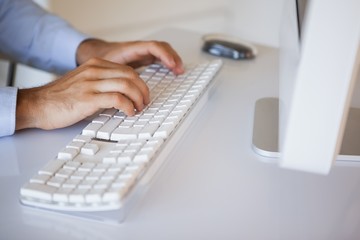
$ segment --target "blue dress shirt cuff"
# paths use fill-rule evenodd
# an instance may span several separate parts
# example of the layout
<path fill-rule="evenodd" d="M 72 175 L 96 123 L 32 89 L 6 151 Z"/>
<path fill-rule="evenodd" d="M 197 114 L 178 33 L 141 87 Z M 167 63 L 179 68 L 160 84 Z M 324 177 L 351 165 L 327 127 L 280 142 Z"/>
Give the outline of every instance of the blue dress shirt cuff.
<path fill-rule="evenodd" d="M 14 134 L 15 130 L 16 116 L 16 107 L 17 95 L 18 89 L 14 87 L 2 87 L 4 88 L 0 88 L 0 137 Z"/>

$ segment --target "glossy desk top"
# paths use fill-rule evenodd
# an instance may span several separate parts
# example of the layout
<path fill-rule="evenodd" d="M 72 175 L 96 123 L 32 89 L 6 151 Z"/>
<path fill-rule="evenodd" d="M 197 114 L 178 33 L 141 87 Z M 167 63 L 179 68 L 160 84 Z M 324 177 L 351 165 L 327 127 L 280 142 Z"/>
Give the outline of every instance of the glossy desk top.
<path fill-rule="evenodd" d="M 294 239 L 360 239 L 360 167 L 335 166 L 328 177 L 279 169 L 277 165 L 257 156 L 251 149 L 252 126 L 255 101 L 262 97 L 277 95 L 277 50 L 269 47 L 259 47 L 259 56 L 253 61 L 237 61 L 225 60 L 225 64 L 220 74 L 218 84 L 205 107 L 195 120 L 176 148 L 172 151 L 166 164 L 154 180 L 144 198 L 140 200 L 130 212 L 124 223 L 120 225 L 108 225 L 32 209 L 20 205 L 18 198 L 19 190 L 22 184 L 50 159 L 86 125 L 85 121 L 68 128 L 53 131 L 29 130 L 18 132 L 13 136 L 0 139 L 1 166 L 0 171 L 0 239 L 112 239 Z M 200 52 L 201 39 L 199 33 L 170 29 L 155 34 L 150 38 L 169 41 L 181 54 L 186 62 L 196 61 L 213 58 Z"/>

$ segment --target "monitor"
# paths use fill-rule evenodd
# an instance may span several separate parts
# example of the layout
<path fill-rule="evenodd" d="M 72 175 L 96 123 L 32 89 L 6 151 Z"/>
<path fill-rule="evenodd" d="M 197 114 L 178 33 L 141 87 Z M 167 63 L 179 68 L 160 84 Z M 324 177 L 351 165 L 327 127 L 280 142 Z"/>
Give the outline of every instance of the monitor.
<path fill-rule="evenodd" d="M 279 97 L 259 99 L 256 103 L 255 110 L 253 133 L 253 149 L 261 156 L 277 159 L 280 166 L 285 168 L 323 174 L 328 174 L 335 160 L 360 163 L 360 110 L 357 97 L 360 93 L 357 81 L 360 56 L 359 51 L 360 29 L 360 15 L 358 11 L 360 7 L 360 1 L 356 0 L 294 0 L 285 2 L 280 37 L 279 76 Z"/>

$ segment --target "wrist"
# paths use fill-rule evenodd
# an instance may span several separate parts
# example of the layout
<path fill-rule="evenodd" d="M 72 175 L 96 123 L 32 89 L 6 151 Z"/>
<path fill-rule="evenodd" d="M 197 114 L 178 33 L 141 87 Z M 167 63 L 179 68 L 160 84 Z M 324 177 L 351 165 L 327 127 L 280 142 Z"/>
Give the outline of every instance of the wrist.
<path fill-rule="evenodd" d="M 16 127 L 15 125 L 16 130 L 18 130 L 28 128 L 33 128 L 38 127 L 36 114 L 35 113 L 37 112 L 36 108 L 37 104 L 35 102 L 37 101 L 37 97 L 34 93 L 34 89 L 21 89 L 23 90 L 18 90 L 17 98 L 16 113 Z"/>
<path fill-rule="evenodd" d="M 98 57 L 105 55 L 107 48 L 108 43 L 102 40 L 98 39 L 87 39 L 80 43 L 78 47 L 76 54 L 76 61 L 78 65 L 80 65 L 84 63 L 91 58 Z"/>

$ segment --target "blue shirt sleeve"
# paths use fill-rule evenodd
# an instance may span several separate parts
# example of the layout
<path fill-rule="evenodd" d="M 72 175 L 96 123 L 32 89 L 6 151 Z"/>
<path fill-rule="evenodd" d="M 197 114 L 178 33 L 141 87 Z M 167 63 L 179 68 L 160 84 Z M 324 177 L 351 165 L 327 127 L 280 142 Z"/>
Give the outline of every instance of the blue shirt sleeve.
<path fill-rule="evenodd" d="M 17 61 L 37 68 L 56 73 L 62 74 L 76 67 L 76 52 L 77 48 L 82 41 L 90 37 L 77 31 L 64 20 L 44 10 L 30 0 L 0 0 L 0 52 Z"/>
<path fill-rule="evenodd" d="M 0 137 L 3 136 L 12 135 L 15 131 L 16 106 L 17 92 L 17 88 L 11 87 L 2 87 L 4 88 L 0 88 Z"/>
<path fill-rule="evenodd" d="M 62 74 L 76 67 L 76 51 L 80 43 L 89 37 L 84 34 L 79 32 L 62 19 L 45 11 L 30 0 L 0 0 L 0 52 L 11 59 L 37 68 L 56 73 Z M 13 134 L 15 130 L 16 112 L 17 88 L 8 87 L 6 88 L 0 88 L 0 137 Z"/>

